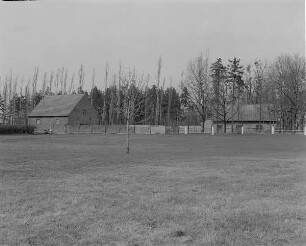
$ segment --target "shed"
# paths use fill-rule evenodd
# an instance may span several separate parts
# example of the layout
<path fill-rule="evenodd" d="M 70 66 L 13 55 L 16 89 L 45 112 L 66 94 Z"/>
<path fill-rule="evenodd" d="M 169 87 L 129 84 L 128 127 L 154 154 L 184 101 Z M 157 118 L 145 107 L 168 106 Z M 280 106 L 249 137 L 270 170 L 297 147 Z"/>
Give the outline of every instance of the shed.
<path fill-rule="evenodd" d="M 51 129 L 55 132 L 61 133 L 60 132 L 64 133 L 67 125 L 77 126 L 80 125 L 95 125 L 99 124 L 98 116 L 97 112 L 91 104 L 88 98 L 83 94 L 76 94 L 72 95 L 60 95 L 48 96 L 44 97 L 36 107 L 28 114 L 29 124 L 36 126 L 36 130 L 40 132 Z"/>
<path fill-rule="evenodd" d="M 244 104 L 239 107 L 239 109 L 235 108 L 236 113 L 232 116 L 229 112 L 227 119 L 227 133 L 232 131 L 240 133 L 242 124 L 248 132 L 261 132 L 270 131 L 271 125 L 276 124 L 276 118 L 274 113 L 273 113 L 271 105 L 267 104 L 261 104 L 263 105 L 255 104 Z M 223 123 L 221 119 L 217 122 L 214 118 L 214 124 L 217 124 L 217 131 L 223 131 Z M 230 112 L 230 109 L 227 111 Z"/>

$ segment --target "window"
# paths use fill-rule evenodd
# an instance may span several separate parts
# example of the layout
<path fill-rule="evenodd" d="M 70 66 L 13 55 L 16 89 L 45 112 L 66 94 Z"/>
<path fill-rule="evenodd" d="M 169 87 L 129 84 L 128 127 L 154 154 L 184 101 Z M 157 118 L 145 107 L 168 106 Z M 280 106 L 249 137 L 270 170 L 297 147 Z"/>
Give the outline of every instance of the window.
<path fill-rule="evenodd" d="M 86 115 L 86 110 L 83 110 L 83 115 Z"/>
<path fill-rule="evenodd" d="M 58 119 L 56 119 L 56 124 L 59 124 L 60 122 L 60 120 Z"/>
<path fill-rule="evenodd" d="M 40 125 L 41 121 L 40 123 L 40 119 L 37 119 L 36 122 L 37 125 Z"/>

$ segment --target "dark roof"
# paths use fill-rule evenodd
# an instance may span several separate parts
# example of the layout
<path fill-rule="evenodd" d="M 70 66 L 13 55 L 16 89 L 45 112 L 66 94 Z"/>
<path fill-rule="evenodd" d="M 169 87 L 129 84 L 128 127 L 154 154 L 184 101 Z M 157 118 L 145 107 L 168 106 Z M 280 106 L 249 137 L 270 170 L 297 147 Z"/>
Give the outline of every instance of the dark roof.
<path fill-rule="evenodd" d="M 239 113 L 235 114 L 235 116 L 233 118 L 234 121 L 276 121 L 276 120 L 272 111 L 271 113 L 270 105 L 266 104 L 262 104 L 261 106 L 258 104 L 245 104 L 247 105 L 242 105 L 240 108 Z"/>
<path fill-rule="evenodd" d="M 68 116 L 78 103 L 85 95 L 83 94 L 76 94 L 74 95 L 62 95 L 48 96 L 44 97 L 36 107 L 32 110 L 28 116 L 31 117 L 40 116 L 38 117 L 46 116 L 44 117 L 51 116 Z"/>

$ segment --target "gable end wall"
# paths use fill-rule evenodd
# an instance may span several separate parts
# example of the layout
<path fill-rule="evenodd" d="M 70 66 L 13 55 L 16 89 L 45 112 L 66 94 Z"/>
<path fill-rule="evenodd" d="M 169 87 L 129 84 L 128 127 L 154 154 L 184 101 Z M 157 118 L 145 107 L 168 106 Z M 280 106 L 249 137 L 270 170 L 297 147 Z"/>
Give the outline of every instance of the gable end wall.
<path fill-rule="evenodd" d="M 99 123 L 97 111 L 92 107 L 90 101 L 84 96 L 75 107 L 69 115 L 68 120 L 68 124 L 71 125 L 98 125 Z M 86 114 L 83 114 L 83 111 L 86 110 Z"/>

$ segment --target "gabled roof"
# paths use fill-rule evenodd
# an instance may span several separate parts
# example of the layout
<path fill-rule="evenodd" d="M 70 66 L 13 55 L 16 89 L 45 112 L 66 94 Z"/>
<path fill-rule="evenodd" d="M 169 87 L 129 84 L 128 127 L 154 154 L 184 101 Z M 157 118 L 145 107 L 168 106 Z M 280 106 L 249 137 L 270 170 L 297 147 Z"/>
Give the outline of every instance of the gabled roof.
<path fill-rule="evenodd" d="M 235 114 L 235 116 L 233 118 L 234 121 L 276 121 L 276 120 L 273 113 L 271 111 L 268 104 L 262 104 L 261 106 L 258 104 L 245 104 L 247 105 L 242 105 L 240 108 L 239 113 Z"/>
<path fill-rule="evenodd" d="M 30 117 L 34 117 L 39 116 L 37 117 L 58 116 L 68 116 L 76 106 L 81 99 L 86 95 L 82 94 L 76 94 L 74 95 L 60 95 L 48 96 L 44 97 L 36 107 L 32 110 L 28 116 Z"/>

